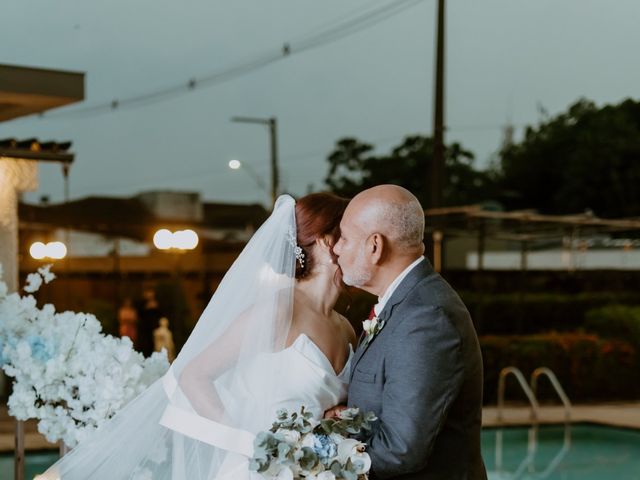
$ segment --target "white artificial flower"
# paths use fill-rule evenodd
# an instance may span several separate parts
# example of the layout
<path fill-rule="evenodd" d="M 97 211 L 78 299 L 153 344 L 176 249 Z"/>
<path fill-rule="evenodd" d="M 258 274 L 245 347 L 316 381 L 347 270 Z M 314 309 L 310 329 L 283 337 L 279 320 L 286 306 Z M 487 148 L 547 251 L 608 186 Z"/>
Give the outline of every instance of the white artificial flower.
<path fill-rule="evenodd" d="M 282 466 L 275 478 L 277 480 L 294 480 L 294 476 L 292 470 L 287 466 Z"/>
<path fill-rule="evenodd" d="M 49 271 L 52 266 L 52 264 L 48 264 L 41 267 L 37 270 L 38 272 L 42 277 L 45 283 L 47 284 L 56 278 L 56 275 Z"/>
<path fill-rule="evenodd" d="M 145 389 L 165 373 L 169 365 L 165 354 L 155 354 L 148 360 L 134 350 L 130 340 L 117 338 L 103 334 L 101 324 L 93 315 L 71 312 L 56 313 L 55 306 L 48 304 L 39 309 L 33 295 L 22 297 L 17 293 L 2 295 L 4 282 L 0 282 L 0 342 L 2 361 L 0 366 L 8 376 L 13 377 L 13 391 L 8 401 L 10 415 L 22 420 L 33 418 L 38 420 L 38 430 L 51 442 L 64 441 L 70 448 L 85 438 Z M 36 290 L 41 284 L 54 278 L 47 266 L 28 277 L 26 290 Z"/>
<path fill-rule="evenodd" d="M 315 444 L 315 435 L 312 433 L 307 433 L 302 437 L 301 446 L 304 447 L 313 448 Z"/>
<path fill-rule="evenodd" d="M 288 444 L 295 444 L 300 440 L 301 436 L 299 432 L 294 430 L 284 429 L 280 429 L 275 433 L 280 433 Z"/>
<path fill-rule="evenodd" d="M 26 285 L 24 286 L 24 290 L 29 293 L 33 293 L 39 290 L 42 284 L 42 277 L 37 273 L 29 273 L 26 280 Z"/>
<path fill-rule="evenodd" d="M 376 331 L 376 329 L 378 325 L 378 321 L 377 317 L 372 318 L 374 319 L 369 320 L 365 320 L 363 323 L 363 329 L 368 336 L 373 335 Z"/>
<path fill-rule="evenodd" d="M 348 438 L 339 443 L 337 447 L 337 457 L 341 464 L 345 464 L 348 459 L 353 455 L 359 454 L 364 452 L 365 448 L 365 444 L 354 439 Z"/>
<path fill-rule="evenodd" d="M 335 475 L 331 472 L 329 471 L 325 471 L 320 473 L 315 477 L 316 479 L 317 480 L 336 480 L 336 479 Z"/>
<path fill-rule="evenodd" d="M 371 466 L 371 461 L 370 457 L 367 453 L 363 452 L 361 453 L 357 453 L 350 456 L 351 463 L 356 467 L 355 473 L 358 475 L 366 474 L 370 470 Z"/>

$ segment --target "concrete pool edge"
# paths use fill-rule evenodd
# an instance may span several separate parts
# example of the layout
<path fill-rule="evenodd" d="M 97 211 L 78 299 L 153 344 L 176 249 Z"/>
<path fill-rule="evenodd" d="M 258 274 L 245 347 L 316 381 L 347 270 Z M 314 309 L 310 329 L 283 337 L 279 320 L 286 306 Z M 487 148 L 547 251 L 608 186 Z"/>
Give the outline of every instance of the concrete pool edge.
<path fill-rule="evenodd" d="M 640 430 L 640 402 L 627 402 L 623 403 L 589 404 L 573 405 L 570 423 L 586 423 Z M 512 426 L 526 426 L 531 424 L 530 417 L 530 407 L 523 405 L 509 405 L 504 408 L 503 415 L 504 422 L 499 423 L 497 419 L 497 406 L 487 406 L 483 407 L 482 423 L 483 427 Z M 560 405 L 541 405 L 539 423 L 543 425 L 565 424 L 564 408 Z"/>

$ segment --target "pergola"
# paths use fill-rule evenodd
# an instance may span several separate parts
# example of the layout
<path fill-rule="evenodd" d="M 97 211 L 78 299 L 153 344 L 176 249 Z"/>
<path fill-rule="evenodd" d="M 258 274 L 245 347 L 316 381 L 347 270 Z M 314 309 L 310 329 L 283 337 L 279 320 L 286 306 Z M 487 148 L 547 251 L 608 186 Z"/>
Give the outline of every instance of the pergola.
<path fill-rule="evenodd" d="M 523 210 L 506 212 L 490 210 L 480 204 L 470 206 L 448 207 L 425 210 L 427 222 L 427 237 L 433 239 L 434 253 L 434 262 L 439 270 L 442 265 L 442 244 L 445 238 L 477 237 L 478 269 L 483 270 L 483 255 L 485 251 L 485 239 L 492 239 L 519 242 L 521 247 L 521 269 L 527 270 L 527 252 L 534 242 L 545 242 L 569 239 L 570 246 L 577 237 L 601 234 L 640 236 L 640 218 L 608 219 L 599 218 L 590 212 L 571 215 L 545 215 L 532 210 Z"/>
<path fill-rule="evenodd" d="M 37 189 L 37 162 L 42 161 L 62 163 L 63 173 L 67 177 L 69 167 L 74 157 L 69 150 L 71 142 L 38 141 L 34 138 L 24 140 L 8 139 L 0 141 L 0 261 L 4 268 L 4 279 L 11 291 L 16 289 L 18 270 L 17 264 L 18 236 L 17 200 L 20 192 L 31 191 Z M 64 106 L 84 99 L 84 73 L 6 65 L 0 64 L 0 122 L 7 121 L 24 116 L 44 112 L 53 108 Z"/>

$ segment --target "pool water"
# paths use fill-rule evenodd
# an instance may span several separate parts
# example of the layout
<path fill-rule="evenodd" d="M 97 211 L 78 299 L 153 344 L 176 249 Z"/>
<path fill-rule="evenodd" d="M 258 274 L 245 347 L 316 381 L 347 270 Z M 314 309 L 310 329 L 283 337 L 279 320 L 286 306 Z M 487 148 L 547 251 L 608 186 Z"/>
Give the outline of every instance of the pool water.
<path fill-rule="evenodd" d="M 38 474 L 42 473 L 58 459 L 58 451 L 28 452 L 26 456 L 25 475 L 25 480 L 31 480 Z M 13 454 L 0 454 L 0 480 L 14 480 L 14 458 Z"/>
<path fill-rule="evenodd" d="M 566 430 L 564 426 L 542 426 L 536 432 L 526 428 L 485 429 L 482 433 L 482 442 L 483 454 L 490 480 L 536 480 L 540 479 L 559 480 L 640 480 L 640 431 L 630 430 L 583 424 L 577 424 Z M 25 479 L 31 479 L 54 463 L 58 457 L 58 451 L 49 452 L 28 452 L 26 460 Z M 13 454 L 1 454 L 0 459 L 0 480 L 13 480 Z"/>
<path fill-rule="evenodd" d="M 567 429 L 563 426 L 544 426 L 536 430 L 524 428 L 485 429 L 482 434 L 482 451 L 490 480 L 523 479 L 578 480 L 608 479 L 615 480 L 640 480 L 640 431 L 583 424 L 576 424 Z"/>

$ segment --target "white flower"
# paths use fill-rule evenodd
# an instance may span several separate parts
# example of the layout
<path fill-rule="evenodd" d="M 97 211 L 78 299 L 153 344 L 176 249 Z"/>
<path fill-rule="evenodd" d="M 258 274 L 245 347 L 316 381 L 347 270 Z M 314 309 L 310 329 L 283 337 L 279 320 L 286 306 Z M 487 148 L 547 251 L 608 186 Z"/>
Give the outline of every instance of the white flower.
<path fill-rule="evenodd" d="M 22 297 L 18 294 L 2 295 L 4 282 L 0 282 L 0 366 L 8 376 L 13 377 L 13 391 L 8 401 L 10 415 L 22 420 L 33 418 L 38 420 L 38 430 L 51 442 L 62 440 L 71 447 L 89 435 L 167 371 L 169 365 L 165 354 L 155 354 L 149 359 L 134 351 L 130 340 L 111 337 L 102 333 L 102 325 L 93 315 L 71 312 L 56 313 L 54 306 L 49 304 L 39 309 L 33 296 Z M 54 279 L 47 266 L 29 276 L 25 290 L 36 290 L 42 283 Z"/>
<path fill-rule="evenodd" d="M 340 443 L 337 447 L 338 452 L 337 457 L 339 461 L 344 465 L 348 459 L 354 455 L 364 452 L 365 446 L 363 443 L 351 438 L 347 438 Z"/>
<path fill-rule="evenodd" d="M 356 468 L 355 473 L 359 475 L 367 473 L 371 467 L 371 460 L 369 456 L 365 451 L 365 444 L 354 439 L 346 439 L 338 444 L 338 455 L 337 457 L 341 464 L 345 464 L 349 459 Z"/>
<path fill-rule="evenodd" d="M 278 480 L 293 480 L 294 478 L 292 470 L 287 466 L 285 466 L 280 470 L 275 478 Z"/>
<path fill-rule="evenodd" d="M 308 433 L 303 436 L 302 439 L 301 443 L 301 447 L 306 447 L 313 448 L 315 444 L 315 435 L 312 433 Z"/>
<path fill-rule="evenodd" d="M 363 323 L 363 329 L 368 336 L 372 335 L 375 333 L 377 325 L 378 325 L 378 321 L 377 317 L 373 317 L 375 318 L 369 320 L 365 320 Z"/>
<path fill-rule="evenodd" d="M 288 444 L 296 444 L 300 439 L 301 435 L 298 431 L 286 429 L 280 429 L 275 433 L 280 433 Z"/>
<path fill-rule="evenodd" d="M 30 273 L 27 277 L 27 283 L 24 287 L 24 290 L 29 293 L 33 293 L 39 290 L 39 289 L 42 284 L 42 277 L 37 273 Z"/>
<path fill-rule="evenodd" d="M 316 477 L 315 476 L 316 480 L 336 480 L 335 476 L 332 472 L 328 471 L 326 471 L 319 473 Z"/>
<path fill-rule="evenodd" d="M 351 455 L 350 459 L 355 468 L 355 473 L 358 475 L 366 474 L 370 470 L 371 466 L 371 460 L 369 454 L 362 452 L 364 453 L 358 453 Z"/>
<path fill-rule="evenodd" d="M 45 283 L 47 284 L 56 278 L 56 275 L 49 271 L 52 266 L 52 264 L 48 264 L 38 268 L 38 272 L 42 277 Z"/>

